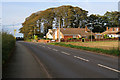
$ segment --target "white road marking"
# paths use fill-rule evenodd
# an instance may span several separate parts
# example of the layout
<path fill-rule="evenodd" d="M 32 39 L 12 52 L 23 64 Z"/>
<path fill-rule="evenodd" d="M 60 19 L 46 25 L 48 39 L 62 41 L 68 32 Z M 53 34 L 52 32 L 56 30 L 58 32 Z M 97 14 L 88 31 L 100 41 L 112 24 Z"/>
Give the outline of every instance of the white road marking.
<path fill-rule="evenodd" d="M 89 62 L 89 60 L 76 56 L 74 56 L 74 57 L 79 59 L 85 61 Z"/>
<path fill-rule="evenodd" d="M 103 67 L 110 70 L 117 72 L 119 72 L 120 74 L 120 71 L 109 67 L 105 66 L 101 64 L 98 64 L 98 66 Z"/>
<path fill-rule="evenodd" d="M 70 54 L 62 51 L 61 53 L 68 55 L 70 55 Z"/>
<path fill-rule="evenodd" d="M 52 49 L 50 47 L 47 48 Z"/>
<path fill-rule="evenodd" d="M 55 51 L 59 51 L 57 49 L 53 49 Z"/>

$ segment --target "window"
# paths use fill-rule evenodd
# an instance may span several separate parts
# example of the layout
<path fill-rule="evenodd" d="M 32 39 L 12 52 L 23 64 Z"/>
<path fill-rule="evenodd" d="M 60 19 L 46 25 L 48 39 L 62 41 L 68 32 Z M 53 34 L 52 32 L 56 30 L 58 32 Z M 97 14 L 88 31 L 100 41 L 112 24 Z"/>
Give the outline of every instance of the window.
<path fill-rule="evenodd" d="M 73 34 L 73 38 L 76 38 L 75 34 L 74 36 Z"/>
<path fill-rule="evenodd" d="M 114 31 L 114 28 L 112 28 L 112 31 Z"/>

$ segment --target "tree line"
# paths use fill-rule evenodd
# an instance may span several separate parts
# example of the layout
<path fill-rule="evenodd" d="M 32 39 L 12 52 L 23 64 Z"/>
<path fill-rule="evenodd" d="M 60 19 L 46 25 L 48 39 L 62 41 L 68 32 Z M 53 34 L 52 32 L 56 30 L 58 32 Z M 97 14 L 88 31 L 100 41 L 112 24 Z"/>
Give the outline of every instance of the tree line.
<path fill-rule="evenodd" d="M 26 39 L 30 39 L 34 38 L 34 35 L 37 35 L 39 37 L 43 37 L 43 35 L 45 35 L 48 31 L 48 29 L 56 28 L 59 27 L 59 21 L 60 19 L 60 24 L 62 28 L 76 28 L 80 27 L 84 28 L 85 26 L 92 27 L 93 27 L 93 32 L 101 32 L 105 31 L 106 27 L 106 26 L 111 27 L 117 27 L 119 24 L 118 19 L 118 15 L 119 17 L 120 12 L 115 11 L 113 12 L 109 12 L 107 11 L 103 16 L 99 15 L 95 15 L 95 14 L 88 15 L 88 11 L 84 10 L 83 9 L 78 7 L 74 7 L 70 5 L 63 5 L 63 6 L 52 8 L 47 9 L 43 11 L 39 11 L 30 15 L 30 16 L 25 19 L 24 23 L 22 23 L 23 28 L 20 28 L 20 33 L 23 33 L 24 34 L 24 38 Z M 42 30 L 43 32 L 40 31 Z"/>

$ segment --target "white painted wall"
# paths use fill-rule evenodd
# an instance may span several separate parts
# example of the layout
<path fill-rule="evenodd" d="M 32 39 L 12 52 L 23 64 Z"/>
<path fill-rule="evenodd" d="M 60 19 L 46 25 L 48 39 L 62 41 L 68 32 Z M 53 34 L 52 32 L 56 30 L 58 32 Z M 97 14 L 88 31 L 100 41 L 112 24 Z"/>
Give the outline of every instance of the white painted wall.
<path fill-rule="evenodd" d="M 55 32 L 55 39 L 57 39 L 57 29 Z M 60 31 L 60 40 L 62 37 L 61 33 L 62 34 Z"/>
<path fill-rule="evenodd" d="M 57 31 L 55 31 L 55 39 L 57 39 Z"/>
<path fill-rule="evenodd" d="M 114 38 L 120 37 L 120 35 L 118 34 L 116 35 L 112 34 L 108 34 L 109 37 L 116 37 Z"/>
<path fill-rule="evenodd" d="M 53 36 L 51 34 L 47 33 L 47 38 L 52 39 L 53 39 Z"/>

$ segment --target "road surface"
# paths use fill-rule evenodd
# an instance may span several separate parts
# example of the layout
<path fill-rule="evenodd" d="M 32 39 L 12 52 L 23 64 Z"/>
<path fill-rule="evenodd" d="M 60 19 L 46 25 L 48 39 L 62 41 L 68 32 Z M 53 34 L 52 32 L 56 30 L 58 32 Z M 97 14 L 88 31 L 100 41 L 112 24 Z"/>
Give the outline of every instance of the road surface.
<path fill-rule="evenodd" d="M 41 43 L 23 42 L 16 42 L 16 49 L 13 55 L 10 60 L 5 67 L 3 71 L 3 78 L 118 78 L 118 75 L 120 72 L 118 68 L 118 59 L 117 57 L 102 55 L 97 54 L 92 52 L 81 50 L 69 48 L 62 47 L 53 45 L 49 45 Z"/>

